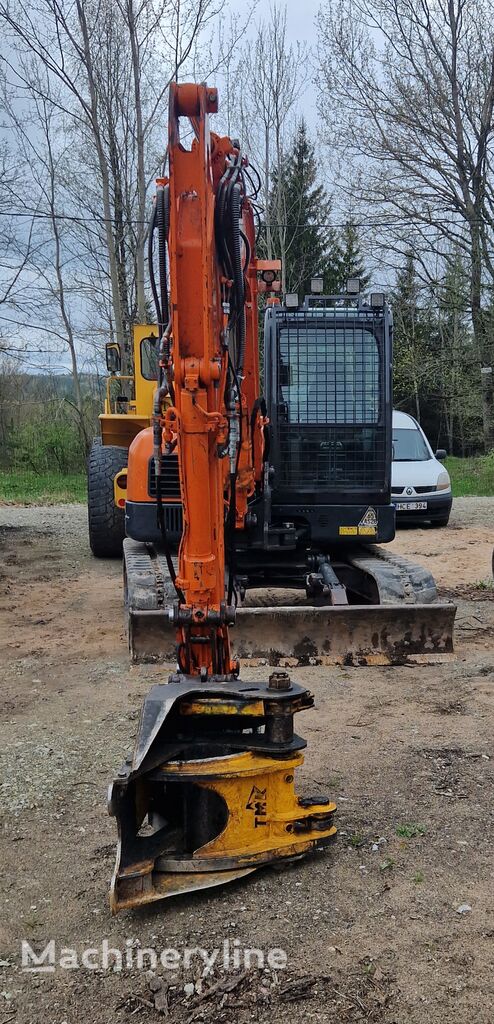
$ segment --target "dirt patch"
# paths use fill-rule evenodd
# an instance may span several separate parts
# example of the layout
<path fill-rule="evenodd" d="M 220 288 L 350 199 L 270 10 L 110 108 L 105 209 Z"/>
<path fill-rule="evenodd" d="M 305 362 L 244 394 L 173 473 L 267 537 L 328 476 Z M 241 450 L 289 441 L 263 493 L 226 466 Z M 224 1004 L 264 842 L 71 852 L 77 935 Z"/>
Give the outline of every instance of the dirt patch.
<path fill-rule="evenodd" d="M 494 819 L 492 717 L 494 681 L 494 606 L 487 592 L 472 585 L 488 577 L 494 504 L 465 499 L 449 529 L 400 531 L 394 547 L 431 566 L 443 587 L 459 598 L 456 662 L 432 667 L 299 669 L 296 677 L 315 692 L 316 708 L 300 716 L 298 727 L 309 743 L 298 789 L 330 795 L 338 804 L 338 837 L 333 847 L 283 871 L 263 870 L 236 884 L 110 918 L 107 899 L 116 841 L 114 822 L 106 814 L 106 785 L 132 744 L 142 697 L 164 671 L 129 665 L 123 622 L 120 565 L 92 559 L 87 551 L 85 511 L 80 505 L 49 509 L 0 509 L 0 535 L 1 809 L 0 1024 L 121 1024 L 133 1021 L 277 1023 L 378 1021 L 384 1024 L 452 1024 L 460 1017 L 490 1023 L 493 999 L 492 826 Z M 138 969 L 136 951 L 195 948 L 223 951 L 225 941 L 233 948 L 282 949 L 287 955 L 286 968 L 257 967 L 249 971 L 221 963 L 205 978 L 197 955 L 189 967 Z M 111 965 L 27 975 L 21 971 L 20 942 L 24 938 L 38 951 L 54 938 L 58 960 L 61 948 L 99 947 L 105 939 L 127 957 L 120 972 Z M 261 668 L 248 673 L 262 679 Z"/>
<path fill-rule="evenodd" d="M 470 599 L 481 589 L 483 599 L 494 593 L 492 589 L 492 562 L 494 539 L 494 498 L 459 498 L 454 500 L 450 521 L 447 528 L 427 528 L 421 529 L 416 527 L 400 528 L 393 543 L 388 548 L 419 562 L 426 559 L 428 567 L 434 576 L 439 587 Z"/>

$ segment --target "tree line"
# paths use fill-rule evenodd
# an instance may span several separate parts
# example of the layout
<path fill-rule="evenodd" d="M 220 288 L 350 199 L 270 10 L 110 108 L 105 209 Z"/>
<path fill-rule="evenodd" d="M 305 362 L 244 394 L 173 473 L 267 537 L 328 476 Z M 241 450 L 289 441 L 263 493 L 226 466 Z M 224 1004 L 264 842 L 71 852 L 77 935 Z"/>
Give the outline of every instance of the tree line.
<path fill-rule="evenodd" d="M 130 366 L 132 324 L 153 318 L 144 260 L 154 180 L 166 161 L 166 93 L 171 79 L 209 79 L 220 87 L 220 115 L 213 126 L 240 139 L 260 177 L 254 175 L 261 251 L 282 258 L 283 290 L 307 292 L 312 275 L 322 275 L 327 293 L 340 292 L 348 277 L 359 276 L 363 286 L 388 291 L 394 307 L 395 405 L 416 415 L 434 441 L 459 454 L 494 448 L 493 383 L 494 187 L 492 151 L 494 120 L 494 0 L 322 0 L 316 20 L 317 47 L 289 41 L 286 7 L 275 5 L 267 13 L 253 4 L 240 19 L 224 0 L 92 0 L 38 0 L 28 7 L 20 0 L 0 0 L 0 19 L 5 46 L 0 73 L 0 96 L 5 130 L 0 148 L 0 361 L 2 380 L 15 372 L 26 422 L 31 414 L 29 375 L 36 371 L 70 372 L 71 388 L 57 412 L 75 433 L 83 454 L 95 429 L 95 399 L 88 400 L 87 375 L 99 376 L 105 340 L 116 340 Z M 309 98 L 316 97 L 318 118 L 304 116 Z"/>

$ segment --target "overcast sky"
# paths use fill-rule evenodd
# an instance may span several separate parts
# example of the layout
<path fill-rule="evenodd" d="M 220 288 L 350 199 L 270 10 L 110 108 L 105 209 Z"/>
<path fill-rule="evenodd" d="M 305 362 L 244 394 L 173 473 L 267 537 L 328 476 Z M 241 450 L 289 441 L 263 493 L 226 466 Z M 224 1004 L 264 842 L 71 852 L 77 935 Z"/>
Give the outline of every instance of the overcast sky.
<path fill-rule="evenodd" d="M 287 44 L 306 43 L 308 48 L 314 47 L 316 42 L 316 33 L 315 24 L 317 12 L 322 0 L 286 0 L 287 20 Z M 313 82 L 314 72 L 312 64 L 308 63 L 306 86 L 298 113 L 303 113 L 312 134 L 316 134 L 317 128 L 316 94 Z M 261 0 L 251 19 L 247 34 L 252 36 L 256 33 L 259 22 L 269 20 L 270 6 L 265 0 Z M 230 0 L 230 8 L 241 14 L 242 10 L 250 6 L 250 0 Z M 285 5 L 282 0 L 277 0 L 277 4 L 281 9 Z"/>
<path fill-rule="evenodd" d="M 287 33 L 290 43 L 305 42 L 312 48 L 316 41 L 315 20 L 320 0 L 287 0 Z M 309 65 L 306 87 L 302 103 L 303 113 L 312 133 L 317 129 L 316 97 L 313 82 L 313 69 Z"/>
<path fill-rule="evenodd" d="M 319 4 L 319 0 L 287 0 L 287 26 L 289 37 L 291 41 L 304 40 L 312 44 L 315 40 L 315 31 L 314 27 L 315 17 Z"/>

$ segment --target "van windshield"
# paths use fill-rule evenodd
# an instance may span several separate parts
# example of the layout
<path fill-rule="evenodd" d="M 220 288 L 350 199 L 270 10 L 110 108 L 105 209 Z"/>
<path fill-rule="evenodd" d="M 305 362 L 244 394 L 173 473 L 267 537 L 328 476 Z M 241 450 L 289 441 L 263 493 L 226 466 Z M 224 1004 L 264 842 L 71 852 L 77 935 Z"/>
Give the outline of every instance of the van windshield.
<path fill-rule="evenodd" d="M 392 434 L 393 452 L 393 461 L 397 462 L 410 461 L 425 461 L 430 460 L 431 456 L 423 437 L 419 429 L 399 429 L 393 428 Z"/>

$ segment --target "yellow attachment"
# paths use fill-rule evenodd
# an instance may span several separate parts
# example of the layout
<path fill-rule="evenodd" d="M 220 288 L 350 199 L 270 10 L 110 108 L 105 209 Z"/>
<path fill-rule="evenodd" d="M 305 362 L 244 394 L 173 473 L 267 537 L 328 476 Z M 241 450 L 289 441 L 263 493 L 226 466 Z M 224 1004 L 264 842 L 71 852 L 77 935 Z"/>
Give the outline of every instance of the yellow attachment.
<path fill-rule="evenodd" d="M 222 715 L 263 716 L 265 712 L 263 700 L 254 700 L 249 702 L 243 701 L 239 701 L 232 699 L 214 702 L 209 699 L 198 699 L 190 702 L 183 702 L 180 707 L 180 714 L 185 716 L 198 715 Z"/>
<path fill-rule="evenodd" d="M 173 780 L 178 775 L 183 779 L 192 777 L 200 787 L 213 790 L 223 798 L 228 808 L 228 818 L 226 826 L 219 836 L 195 853 L 195 858 L 204 857 L 211 862 L 218 858 L 233 857 L 238 865 L 256 864 L 288 855 L 303 853 L 323 836 L 335 835 L 337 829 L 332 825 L 321 832 L 311 826 L 319 819 L 325 819 L 336 810 L 336 804 L 316 804 L 302 808 L 294 791 L 294 770 L 303 764 L 304 759 L 301 752 L 281 760 L 248 752 L 243 752 L 235 755 L 198 761 L 169 763 L 162 768 L 163 779 Z"/>
<path fill-rule="evenodd" d="M 117 863 L 111 886 L 110 901 L 112 912 L 182 893 L 224 884 L 242 877 L 264 864 L 301 858 L 319 845 L 326 845 L 337 832 L 331 820 L 337 806 L 333 803 L 315 803 L 298 798 L 294 790 L 294 772 L 304 762 L 301 753 L 276 758 L 248 751 L 225 756 L 186 761 L 167 762 L 139 781 L 136 796 L 137 819 L 143 820 L 149 784 L 158 785 L 158 791 L 165 794 L 160 814 L 166 821 L 174 800 L 181 802 L 181 791 L 190 799 L 192 790 L 197 794 L 193 798 L 196 814 L 212 800 L 223 806 L 222 823 L 217 834 L 201 846 L 187 853 L 177 854 L 172 836 L 168 851 L 160 856 L 131 863 L 126 867 Z"/>
<path fill-rule="evenodd" d="M 123 468 L 114 478 L 113 485 L 114 483 L 114 495 L 115 505 L 120 508 L 125 508 L 125 504 L 127 492 L 127 468 Z"/>

